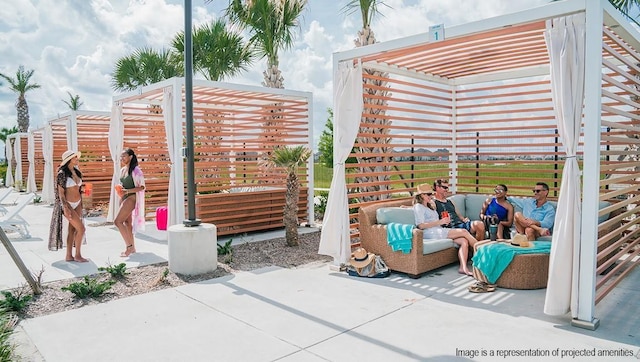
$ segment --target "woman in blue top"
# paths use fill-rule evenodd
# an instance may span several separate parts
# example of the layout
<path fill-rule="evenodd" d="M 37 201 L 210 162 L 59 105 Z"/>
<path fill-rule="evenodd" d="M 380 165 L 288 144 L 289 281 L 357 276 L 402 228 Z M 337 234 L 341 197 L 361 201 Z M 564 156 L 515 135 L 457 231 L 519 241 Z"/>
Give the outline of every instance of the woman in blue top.
<path fill-rule="evenodd" d="M 495 187 L 494 192 L 495 196 L 491 198 L 487 198 L 484 203 L 479 216 L 486 224 L 490 223 L 491 218 L 497 219 L 500 226 L 497 231 L 497 239 L 504 239 L 506 235 L 509 239 L 510 235 L 510 229 L 513 223 L 514 215 L 514 209 L 511 203 L 507 199 L 507 193 L 508 189 L 506 185 L 502 184 L 499 184 Z M 488 226 L 487 224 L 486 230 L 488 230 Z"/>
<path fill-rule="evenodd" d="M 432 198 L 432 192 L 429 185 L 425 184 L 426 189 L 421 191 L 421 185 L 418 186 L 418 190 L 414 198 L 413 206 L 416 228 L 423 230 L 423 239 L 452 239 L 455 244 L 459 245 L 458 255 L 460 264 L 459 274 L 474 275 L 467 267 L 468 252 L 469 246 L 473 246 L 477 241 L 466 229 L 458 228 L 445 228 L 441 225 L 447 225 L 451 221 L 449 217 L 440 219 L 436 209 L 435 204 Z"/>

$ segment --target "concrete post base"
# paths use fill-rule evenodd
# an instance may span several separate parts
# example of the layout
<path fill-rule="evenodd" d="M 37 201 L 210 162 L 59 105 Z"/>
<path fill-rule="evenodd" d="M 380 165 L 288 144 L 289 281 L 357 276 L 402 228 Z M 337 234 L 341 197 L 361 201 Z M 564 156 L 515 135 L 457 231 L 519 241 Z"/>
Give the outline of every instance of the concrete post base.
<path fill-rule="evenodd" d="M 168 250 L 169 268 L 172 272 L 187 275 L 193 275 L 205 273 L 213 271 L 217 269 L 217 231 L 216 226 L 212 224 L 203 223 L 198 226 L 192 227 L 187 227 L 181 224 L 173 225 L 168 228 Z"/>

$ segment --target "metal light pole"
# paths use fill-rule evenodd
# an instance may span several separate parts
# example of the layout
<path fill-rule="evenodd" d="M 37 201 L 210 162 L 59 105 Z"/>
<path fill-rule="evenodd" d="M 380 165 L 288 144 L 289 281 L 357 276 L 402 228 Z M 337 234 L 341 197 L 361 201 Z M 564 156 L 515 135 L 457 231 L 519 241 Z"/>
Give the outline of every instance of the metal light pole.
<path fill-rule="evenodd" d="M 185 0 L 185 26 L 184 51 L 185 57 L 184 61 L 185 67 L 184 71 L 185 81 L 185 100 L 186 144 L 187 172 L 187 190 L 188 212 L 188 219 L 183 222 L 185 226 L 197 226 L 201 224 L 200 220 L 196 219 L 195 202 L 194 153 L 193 120 L 193 71 L 192 38 L 192 0 Z"/>

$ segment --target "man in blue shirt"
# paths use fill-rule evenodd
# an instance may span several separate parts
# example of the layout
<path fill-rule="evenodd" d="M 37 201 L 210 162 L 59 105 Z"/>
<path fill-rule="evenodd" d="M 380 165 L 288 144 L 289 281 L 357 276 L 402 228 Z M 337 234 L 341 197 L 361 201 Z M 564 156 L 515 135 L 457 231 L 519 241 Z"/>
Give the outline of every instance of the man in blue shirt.
<path fill-rule="evenodd" d="M 526 200 L 522 205 L 523 213 L 516 212 L 514 216 L 514 222 L 517 232 L 526 235 L 528 240 L 534 240 L 539 237 L 551 235 L 555 218 L 555 209 L 552 204 L 547 201 L 547 197 L 549 192 L 549 186 L 543 182 L 538 182 L 533 190 L 534 194 L 533 200 Z"/>

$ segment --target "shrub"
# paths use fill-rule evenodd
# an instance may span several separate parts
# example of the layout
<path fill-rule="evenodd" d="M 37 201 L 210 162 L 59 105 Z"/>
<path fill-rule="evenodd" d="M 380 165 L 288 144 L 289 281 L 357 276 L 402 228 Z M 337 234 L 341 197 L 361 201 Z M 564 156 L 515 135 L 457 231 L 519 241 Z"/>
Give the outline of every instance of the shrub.
<path fill-rule="evenodd" d="M 224 259 L 225 264 L 226 263 L 231 263 L 233 259 L 233 250 L 231 245 L 232 243 L 232 239 L 230 239 L 223 245 L 217 244 L 218 255 L 227 255 Z"/>
<path fill-rule="evenodd" d="M 108 280 L 103 282 L 99 282 L 97 278 L 90 278 L 86 275 L 83 282 L 76 282 L 72 283 L 66 287 L 61 287 L 62 290 L 71 292 L 78 298 L 83 299 L 89 297 L 98 297 L 102 295 L 105 291 L 109 290 L 116 281 L 114 280 Z"/>
<path fill-rule="evenodd" d="M 232 245 L 232 239 L 230 239 L 223 245 L 218 244 L 217 247 L 218 256 L 219 255 L 223 255 L 232 254 L 233 250 L 232 249 L 231 243 Z"/>
<path fill-rule="evenodd" d="M 4 309 L 0 308 L 0 362 L 8 362 L 16 360 L 14 354 L 15 346 L 9 342 L 10 337 L 13 332 L 13 325 L 11 322 L 11 315 Z"/>
<path fill-rule="evenodd" d="M 328 200 L 328 196 L 329 192 L 327 191 L 318 191 L 317 194 L 318 195 L 314 197 L 314 208 L 315 214 L 317 219 L 323 219 L 325 213 Z"/>
<path fill-rule="evenodd" d="M 126 271 L 126 263 L 121 263 L 117 265 L 114 265 L 116 266 L 110 264 L 106 267 L 100 267 L 99 266 L 98 271 L 105 271 L 111 275 L 111 277 L 120 279 L 125 278 L 126 275 L 130 273 Z"/>
<path fill-rule="evenodd" d="M 0 300 L 0 309 L 5 309 L 3 310 L 19 313 L 26 308 L 33 296 L 25 293 L 26 288 L 21 288 L 16 291 L 14 295 L 11 291 L 4 291 L 0 292 L 4 296 L 4 300 Z"/>

